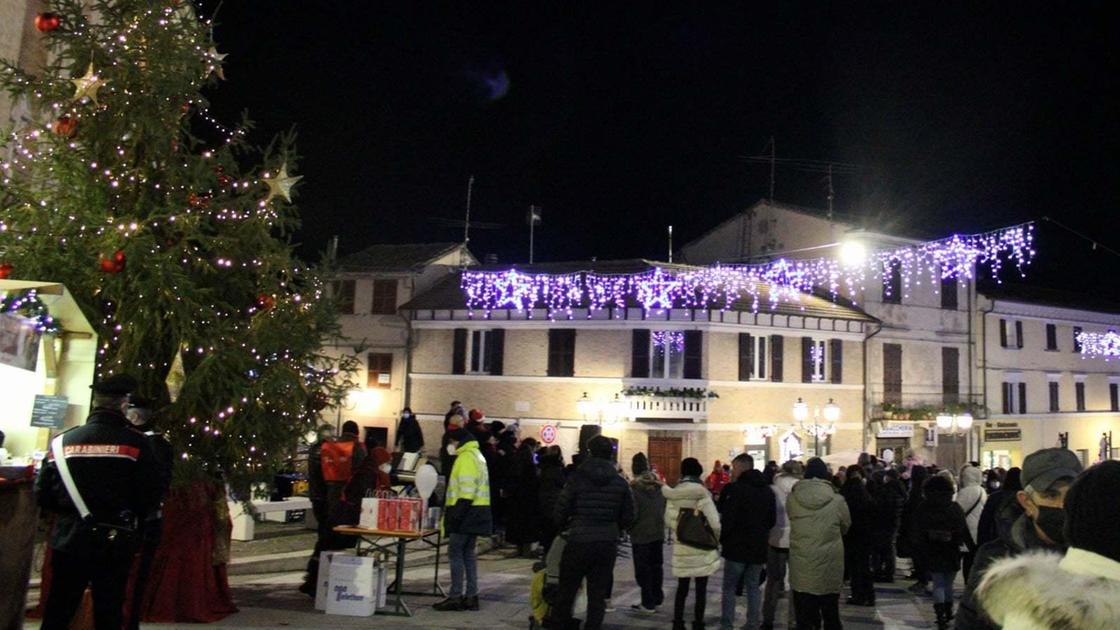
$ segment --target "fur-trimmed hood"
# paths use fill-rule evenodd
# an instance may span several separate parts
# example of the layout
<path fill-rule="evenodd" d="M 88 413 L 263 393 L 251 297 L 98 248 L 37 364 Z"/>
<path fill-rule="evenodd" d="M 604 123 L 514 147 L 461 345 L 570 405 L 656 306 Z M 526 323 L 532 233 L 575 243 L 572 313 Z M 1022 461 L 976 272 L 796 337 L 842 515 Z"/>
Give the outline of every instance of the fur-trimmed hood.
<path fill-rule="evenodd" d="M 1048 552 L 1032 552 L 999 560 L 990 567 L 977 589 L 977 598 L 987 615 L 1006 630 L 1114 630 L 1120 623 L 1120 563 L 1088 551 L 1072 548 L 1063 556 Z"/>

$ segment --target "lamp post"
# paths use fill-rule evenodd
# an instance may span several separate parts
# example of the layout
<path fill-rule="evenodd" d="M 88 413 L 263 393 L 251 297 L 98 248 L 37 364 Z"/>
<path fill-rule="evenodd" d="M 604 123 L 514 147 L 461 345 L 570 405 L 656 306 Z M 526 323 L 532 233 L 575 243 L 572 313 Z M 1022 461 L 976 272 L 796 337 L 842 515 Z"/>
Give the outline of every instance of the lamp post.
<path fill-rule="evenodd" d="M 600 403 L 591 399 L 585 391 L 576 402 L 577 411 L 585 421 L 591 418 L 596 418 L 601 426 L 612 423 L 625 414 L 626 408 L 626 402 L 616 393 L 613 398 L 605 403 Z"/>
<path fill-rule="evenodd" d="M 823 407 L 814 407 L 812 411 L 813 423 L 806 428 L 805 422 L 810 416 L 810 407 L 799 397 L 793 406 L 792 413 L 794 420 L 800 425 L 802 429 L 808 431 L 815 439 L 815 455 L 820 457 L 820 439 L 822 435 L 829 436 L 836 431 L 835 425 L 841 415 L 841 408 L 831 397 Z M 827 424 L 823 424 L 819 422 L 822 417 Z"/>

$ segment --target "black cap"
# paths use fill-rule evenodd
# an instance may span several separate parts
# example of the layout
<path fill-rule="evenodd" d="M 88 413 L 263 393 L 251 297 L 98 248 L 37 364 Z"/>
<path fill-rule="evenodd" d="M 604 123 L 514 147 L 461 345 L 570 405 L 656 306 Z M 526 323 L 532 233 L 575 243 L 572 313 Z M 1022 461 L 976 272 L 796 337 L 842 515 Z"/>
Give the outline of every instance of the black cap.
<path fill-rule="evenodd" d="M 1046 448 L 1034 452 L 1027 456 L 1023 463 L 1021 475 L 1021 482 L 1024 488 L 1028 486 L 1039 492 L 1044 492 L 1050 489 L 1054 482 L 1064 478 L 1071 479 L 1081 473 L 1083 468 L 1079 458 L 1072 451 L 1062 448 Z"/>
<path fill-rule="evenodd" d="M 126 397 L 138 387 L 138 383 L 135 378 L 127 374 L 116 374 L 91 385 L 91 389 L 97 394 L 108 396 Z"/>
<path fill-rule="evenodd" d="M 451 440 L 462 443 L 474 440 L 477 440 L 474 434 L 465 428 L 461 428 L 451 432 L 450 435 Z"/>

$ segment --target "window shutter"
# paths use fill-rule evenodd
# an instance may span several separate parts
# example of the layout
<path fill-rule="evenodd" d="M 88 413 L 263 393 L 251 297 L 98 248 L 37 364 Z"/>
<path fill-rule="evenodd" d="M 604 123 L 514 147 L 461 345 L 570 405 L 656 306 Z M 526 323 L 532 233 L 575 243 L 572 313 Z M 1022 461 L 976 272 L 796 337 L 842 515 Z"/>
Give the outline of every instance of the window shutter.
<path fill-rule="evenodd" d="M 752 351 L 757 350 L 758 355 L 757 359 L 758 373 L 751 376 L 760 379 L 766 378 L 766 338 L 762 336 L 757 339 L 757 349 L 752 344 Z M 752 356 L 752 366 L 755 364 Z"/>
<path fill-rule="evenodd" d="M 466 351 L 468 332 L 466 329 L 454 329 L 453 353 L 452 360 L 453 361 L 452 370 L 452 374 L 464 374 L 466 371 Z"/>
<path fill-rule="evenodd" d="M 1053 324 L 1046 324 L 1046 350 L 1057 350 L 1057 343 L 1056 326 Z"/>
<path fill-rule="evenodd" d="M 1018 405 L 1020 414 L 1027 414 L 1026 382 L 1018 382 L 1018 390 L 1019 398 Z"/>
<path fill-rule="evenodd" d="M 1005 348 L 1008 347 L 1007 328 L 1007 320 L 1003 319 L 999 319 L 999 329 L 1000 345 Z"/>
<path fill-rule="evenodd" d="M 949 405 L 959 402 L 959 349 L 954 347 L 942 347 L 941 357 L 942 367 L 942 384 L 943 404 Z"/>
<path fill-rule="evenodd" d="M 958 307 L 958 279 L 955 277 L 941 279 L 941 309 L 956 310 Z"/>
<path fill-rule="evenodd" d="M 1059 383 L 1052 381 L 1048 383 L 1049 395 L 1049 408 L 1050 412 L 1057 412 L 1060 410 L 1059 399 Z"/>
<path fill-rule="evenodd" d="M 550 329 L 548 337 L 548 361 L 547 372 L 549 376 L 564 377 L 574 376 L 574 351 L 576 330 L 570 329 Z"/>
<path fill-rule="evenodd" d="M 632 331 L 632 360 L 631 377 L 636 378 L 649 378 L 650 374 L 650 331 L 645 329 L 637 329 Z"/>
<path fill-rule="evenodd" d="M 1004 414 L 1010 414 L 1013 412 L 1012 401 L 1011 397 L 1013 384 L 1005 381 L 1002 388 L 1002 410 Z"/>
<path fill-rule="evenodd" d="M 902 348 L 900 344 L 893 344 L 887 343 L 882 345 L 883 359 L 884 389 L 884 402 L 895 404 L 901 404 L 902 400 Z"/>
<path fill-rule="evenodd" d="M 771 335 L 770 340 L 771 368 L 771 381 L 777 382 L 781 382 L 783 378 L 784 338 L 780 335 Z"/>
<path fill-rule="evenodd" d="M 683 378 L 688 379 L 702 379 L 702 331 L 691 330 L 684 333 L 684 355 Z"/>
<path fill-rule="evenodd" d="M 843 364 L 842 354 L 843 342 L 839 339 L 831 339 L 829 342 L 830 366 L 831 371 L 830 378 L 830 382 L 834 384 L 838 384 L 842 383 L 842 362 Z"/>
<path fill-rule="evenodd" d="M 738 381 L 747 381 L 753 376 L 752 372 L 753 366 L 753 341 L 752 336 L 748 333 L 739 333 L 738 337 L 739 343 L 738 368 Z"/>
<path fill-rule="evenodd" d="M 1016 345 L 1019 349 L 1024 347 L 1023 330 L 1023 324 L 1021 320 L 1016 320 L 1015 325 Z"/>
<path fill-rule="evenodd" d="M 810 337 L 802 337 L 802 383 L 812 383 L 813 368 L 812 357 L 813 339 Z"/>
<path fill-rule="evenodd" d="M 488 337 L 486 345 L 486 358 L 489 364 L 488 373 L 492 375 L 502 375 L 504 366 L 504 329 L 495 329 L 488 332 Z"/>
<path fill-rule="evenodd" d="M 1076 338 L 1080 335 L 1082 331 L 1082 327 L 1075 326 L 1073 329 L 1073 348 L 1074 352 L 1082 352 L 1082 346 L 1081 342 Z"/>

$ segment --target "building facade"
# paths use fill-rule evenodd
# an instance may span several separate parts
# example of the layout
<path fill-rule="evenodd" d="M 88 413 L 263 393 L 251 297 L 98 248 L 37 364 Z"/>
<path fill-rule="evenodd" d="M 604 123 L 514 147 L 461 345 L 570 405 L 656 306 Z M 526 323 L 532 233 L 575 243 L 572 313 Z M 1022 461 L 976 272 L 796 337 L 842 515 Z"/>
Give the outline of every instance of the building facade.
<path fill-rule="evenodd" d="M 525 436 L 558 443 L 569 457 L 577 449 L 581 425 L 594 424 L 618 442 L 620 462 L 642 450 L 672 479 L 682 457 L 694 456 L 707 464 L 746 451 L 763 460 L 780 460 L 796 455 L 858 450 L 863 439 L 863 340 L 874 320 L 863 312 L 816 296 L 805 296 L 801 303 L 752 312 L 745 304 L 724 310 L 678 308 L 646 312 L 638 307 L 595 310 L 578 309 L 551 317 L 545 309 L 470 312 L 457 277 L 453 276 L 403 306 L 413 331 L 409 398 L 422 421 L 429 445 L 438 444 L 444 413 L 452 399 L 483 411 L 490 418 L 519 423 Z M 659 265 L 646 261 L 577 262 L 574 268 L 605 273 L 635 273 Z M 809 419 L 795 423 L 791 410 L 799 399 L 807 406 Z M 539 265 L 521 271 L 555 272 L 555 266 Z M 828 403 L 840 416 L 834 423 L 825 419 Z"/>

